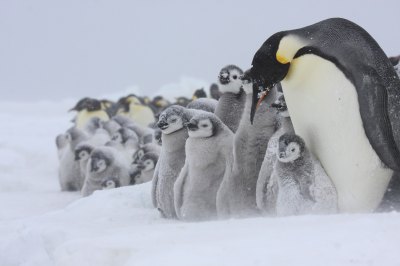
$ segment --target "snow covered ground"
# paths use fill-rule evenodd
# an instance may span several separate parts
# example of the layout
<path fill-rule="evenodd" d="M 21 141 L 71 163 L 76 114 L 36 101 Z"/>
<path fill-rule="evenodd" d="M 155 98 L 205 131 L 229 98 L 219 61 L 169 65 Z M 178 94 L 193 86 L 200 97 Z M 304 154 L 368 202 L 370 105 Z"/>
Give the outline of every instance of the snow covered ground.
<path fill-rule="evenodd" d="M 73 101 L 25 103 L 0 103 L 0 266 L 23 265 L 82 265 L 86 266 L 95 265 L 186 265 L 275 265 L 400 265 L 400 257 L 397 252 L 400 246 L 400 214 L 396 213 L 290 217 L 284 218 L 265 218 L 237 219 L 196 223 L 186 223 L 161 219 L 156 210 L 152 209 L 150 197 L 150 184 L 97 192 L 87 198 L 81 199 L 78 193 L 60 192 L 57 177 L 58 163 L 54 140 L 56 135 L 68 128 L 71 115 L 65 111 L 73 105 Z"/>

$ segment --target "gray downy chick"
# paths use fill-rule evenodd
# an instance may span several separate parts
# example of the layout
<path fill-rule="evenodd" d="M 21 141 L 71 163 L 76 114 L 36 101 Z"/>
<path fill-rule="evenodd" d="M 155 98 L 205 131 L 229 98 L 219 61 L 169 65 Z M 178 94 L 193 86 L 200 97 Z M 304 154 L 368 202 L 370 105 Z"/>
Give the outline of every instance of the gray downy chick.
<path fill-rule="evenodd" d="M 155 170 L 152 186 L 152 197 L 154 207 L 158 209 L 164 218 L 176 218 L 176 214 L 174 204 L 174 197 L 173 192 L 174 184 L 181 170 L 185 163 L 185 144 L 188 137 L 187 129 L 183 126 L 189 122 L 189 115 L 185 107 L 176 105 L 172 105 L 162 112 L 159 117 L 157 125 L 160 129 L 162 133 L 161 137 L 163 145 L 162 144 L 160 157 Z"/>
<path fill-rule="evenodd" d="M 304 141 L 298 136 L 293 134 L 284 134 L 279 139 L 278 149 L 276 154 L 277 160 L 272 173 L 271 178 L 276 180 L 278 187 L 278 192 L 276 204 L 276 212 L 278 216 L 282 216 L 308 214 L 312 214 L 333 213 L 337 212 L 337 195 L 336 190 L 332 182 L 325 172 L 320 164 L 308 150 L 305 145 Z"/>
<path fill-rule="evenodd" d="M 219 79 L 219 87 L 222 94 L 219 100 L 215 113 L 221 120 L 229 128 L 235 133 L 238 127 L 244 107 L 246 99 L 246 95 L 242 88 L 242 82 L 239 77 L 243 75 L 243 71 L 238 67 L 233 65 L 229 65 L 221 69 L 218 79 Z"/>
<path fill-rule="evenodd" d="M 155 169 L 159 156 L 158 154 L 152 153 L 146 153 L 139 161 L 137 164 L 137 168 L 139 169 L 141 173 L 139 178 L 135 178 L 135 184 L 139 184 L 144 183 L 151 181 L 152 181 L 154 174 Z"/>
<path fill-rule="evenodd" d="M 194 116 L 187 125 L 189 137 L 186 142 L 185 148 L 186 154 L 186 160 L 184 165 L 174 186 L 174 201 L 176 213 L 179 219 L 190 221 L 197 221 L 217 218 L 216 201 L 217 191 L 224 177 L 231 174 L 231 170 L 233 161 L 232 147 L 233 139 L 233 133 L 218 117 L 211 113 L 204 112 Z"/>
<path fill-rule="evenodd" d="M 121 155 L 119 151 L 112 147 L 102 146 L 104 147 L 98 147 L 93 150 L 89 159 L 88 164 L 85 182 L 81 192 L 83 196 L 88 196 L 92 194 L 95 190 L 101 190 L 103 181 L 108 178 L 115 178 L 119 180 L 121 186 L 125 186 L 129 185 L 130 181 L 129 171 L 130 169 L 130 163 L 125 156 Z"/>
<path fill-rule="evenodd" d="M 250 120 L 250 116 L 253 97 L 253 86 L 251 81 L 246 74 L 242 77 L 243 84 L 243 88 L 246 93 L 246 103 L 239 126 L 234 137 L 233 149 L 234 161 L 232 174 L 222 181 L 220 188 L 217 195 L 217 210 L 220 218 L 253 216 L 259 213 L 256 202 L 256 185 L 260 169 L 263 162 L 269 140 L 275 131 L 276 119 L 276 111 L 270 107 L 276 97 L 277 89 L 273 88 L 270 93 L 270 97 L 258 107 L 252 124 Z"/>
<path fill-rule="evenodd" d="M 79 129 L 75 127 L 73 127 L 66 131 L 65 137 L 68 143 L 60 159 L 59 172 L 59 180 L 62 191 L 75 191 L 80 190 L 83 184 L 83 178 L 80 172 L 80 167 L 79 163 L 75 159 L 75 149 L 78 144 L 83 141 L 87 140 L 89 137 L 84 131 Z"/>
<path fill-rule="evenodd" d="M 268 145 L 258 178 L 257 182 L 256 193 L 257 206 L 263 214 L 267 214 L 271 215 L 275 214 L 275 210 L 277 194 L 277 186 L 276 182 L 270 181 L 270 179 L 276 160 L 277 162 L 276 152 L 278 148 L 279 139 L 284 133 L 294 134 L 294 130 L 287 107 L 283 93 L 279 92 L 275 101 L 271 106 L 272 108 L 276 110 L 278 119 L 276 127 L 277 129 L 270 139 Z"/>

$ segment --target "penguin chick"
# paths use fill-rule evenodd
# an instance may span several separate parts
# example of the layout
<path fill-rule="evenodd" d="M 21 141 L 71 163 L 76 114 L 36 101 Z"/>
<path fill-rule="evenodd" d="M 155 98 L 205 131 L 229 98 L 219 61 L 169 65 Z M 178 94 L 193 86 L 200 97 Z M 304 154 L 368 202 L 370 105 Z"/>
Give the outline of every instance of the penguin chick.
<path fill-rule="evenodd" d="M 144 127 L 146 127 L 150 124 L 154 122 L 154 114 L 152 109 L 143 102 L 140 98 L 132 94 L 122 98 L 118 102 L 120 108 L 118 114 L 124 115 L 132 119 L 136 123 Z"/>
<path fill-rule="evenodd" d="M 155 169 L 159 156 L 158 154 L 152 153 L 147 153 L 139 160 L 137 164 L 137 168 L 141 171 L 140 177 L 135 179 L 135 184 L 139 184 L 151 181 L 153 178 Z"/>
<path fill-rule="evenodd" d="M 84 131 L 79 129 L 75 127 L 71 127 L 73 128 L 68 129 L 65 135 L 66 140 L 68 141 L 68 145 L 66 146 L 64 151 L 60 159 L 59 172 L 59 180 L 62 191 L 73 191 L 80 190 L 84 181 L 80 172 L 80 167 L 79 163 L 75 160 L 74 151 L 76 147 L 79 143 L 88 139 L 89 137 Z"/>
<path fill-rule="evenodd" d="M 85 182 L 82 189 L 82 195 L 87 196 L 91 195 L 94 191 L 102 189 L 102 184 L 105 179 L 110 178 L 115 178 L 119 180 L 121 186 L 127 186 L 130 182 L 130 178 L 129 174 L 130 164 L 128 160 L 118 152 L 115 148 L 106 146 L 102 146 L 94 149 L 91 154 L 89 159 L 88 164 Z"/>
<path fill-rule="evenodd" d="M 154 175 L 152 186 L 152 194 L 153 204 L 160 212 L 164 218 L 176 218 L 174 203 L 174 198 L 173 194 L 174 184 L 181 170 L 185 163 L 185 143 L 188 136 L 187 130 L 184 126 L 189 120 L 189 114 L 186 108 L 178 105 L 172 105 L 161 113 L 157 125 L 160 129 L 162 141 L 161 151 Z"/>
<path fill-rule="evenodd" d="M 210 97 L 216 100 L 220 100 L 219 99 L 221 95 L 221 92 L 219 90 L 218 84 L 215 83 L 211 84 L 209 91 L 210 89 Z"/>
<path fill-rule="evenodd" d="M 118 179 L 114 177 L 112 177 L 104 179 L 101 185 L 102 185 L 102 189 L 104 190 L 106 189 L 110 189 L 117 188 L 121 186 L 120 183 L 119 179 Z"/>
<path fill-rule="evenodd" d="M 194 93 L 192 97 L 192 100 L 194 100 L 202 98 L 207 98 L 207 95 L 205 91 L 204 92 L 204 88 L 199 88 L 201 89 L 197 89 Z"/>
<path fill-rule="evenodd" d="M 277 123 L 276 127 L 277 129 L 270 139 L 267 148 L 265 155 L 258 177 L 256 189 L 256 193 L 257 207 L 265 214 L 273 215 L 275 211 L 277 192 L 277 183 L 273 180 L 270 181 L 271 174 L 276 161 L 276 151 L 278 148 L 279 138 L 284 134 L 294 134 L 294 129 L 289 114 L 283 93 L 278 93 L 277 100 L 270 106 L 277 111 Z"/>
<path fill-rule="evenodd" d="M 233 148 L 234 161 L 232 173 L 223 180 L 217 194 L 217 208 L 218 214 L 221 218 L 236 217 L 243 217 L 255 215 L 259 213 L 256 203 L 256 185 L 260 169 L 263 162 L 269 140 L 275 131 L 276 117 L 276 112 L 270 107 L 276 96 L 276 87 L 271 92 L 271 96 L 258 109 L 254 119 L 255 123 L 251 125 L 250 118 L 251 109 L 253 98 L 253 85 L 247 74 L 241 78 L 243 82 L 243 88 L 246 94 L 246 98 L 245 107 L 238 128 L 234 137 Z"/>
<path fill-rule="evenodd" d="M 137 135 L 139 138 L 141 144 L 144 144 L 152 142 L 153 138 L 154 131 L 150 128 L 146 127 L 144 127 L 136 123 L 131 119 L 127 117 L 125 117 L 121 115 L 116 115 L 118 116 L 113 117 L 113 120 L 117 122 L 121 127 L 125 127 L 130 129 L 134 131 Z"/>
<path fill-rule="evenodd" d="M 128 128 L 121 128 L 110 138 L 114 141 L 121 143 L 127 149 L 138 150 L 139 146 L 139 138 L 135 131 L 132 130 Z"/>
<path fill-rule="evenodd" d="M 83 143 L 78 144 L 76 148 L 75 149 L 75 161 L 78 161 L 80 166 L 80 172 L 82 180 L 86 180 L 87 164 L 88 162 L 92 151 L 94 148 L 95 147 L 85 142 L 81 142 Z"/>
<path fill-rule="evenodd" d="M 80 129 L 84 129 L 89 120 L 93 117 L 97 117 L 102 120 L 105 121 L 109 120 L 109 117 L 102 105 L 101 102 L 95 99 L 89 98 L 88 99 L 87 97 L 82 99 L 72 108 L 68 111 L 77 111 L 77 114 L 75 119 L 75 123 L 76 127 Z"/>
<path fill-rule="evenodd" d="M 218 105 L 218 101 L 214 99 L 206 98 L 200 98 L 190 102 L 187 106 L 187 108 L 190 109 L 205 110 L 203 111 L 214 113 Z"/>
<path fill-rule="evenodd" d="M 276 204 L 276 211 L 278 216 L 306 214 L 333 213 L 337 211 L 337 194 L 332 182 L 323 169 L 319 162 L 307 149 L 304 142 L 299 136 L 292 134 L 283 134 L 279 139 L 278 149 L 276 154 L 277 160 L 273 170 L 271 178 L 276 179 L 278 186 L 278 192 Z"/>
<path fill-rule="evenodd" d="M 231 171 L 233 157 L 232 152 L 233 133 L 218 117 L 211 113 L 204 112 L 194 115 L 187 125 L 189 137 L 186 142 L 185 148 L 186 156 L 185 164 L 181 171 L 177 180 L 174 185 L 174 200 L 175 208 L 178 218 L 184 220 L 198 221 L 199 220 L 213 219 L 217 217 L 216 204 L 216 199 L 217 191 L 225 175 L 230 175 Z"/>
<path fill-rule="evenodd" d="M 133 164 L 137 164 L 139 161 L 145 154 L 150 153 L 154 153 L 160 155 L 161 151 L 161 147 L 158 145 L 153 143 L 150 143 L 146 144 L 140 145 L 139 149 L 134 153 L 132 157 L 133 161 Z"/>
<path fill-rule="evenodd" d="M 221 69 L 219 76 L 220 90 L 222 94 L 219 100 L 215 113 L 221 120 L 225 124 L 235 133 L 238 127 L 245 104 L 246 96 L 242 88 L 242 81 L 240 80 L 240 76 L 243 75 L 243 71 L 238 67 L 233 65 L 229 65 Z"/>

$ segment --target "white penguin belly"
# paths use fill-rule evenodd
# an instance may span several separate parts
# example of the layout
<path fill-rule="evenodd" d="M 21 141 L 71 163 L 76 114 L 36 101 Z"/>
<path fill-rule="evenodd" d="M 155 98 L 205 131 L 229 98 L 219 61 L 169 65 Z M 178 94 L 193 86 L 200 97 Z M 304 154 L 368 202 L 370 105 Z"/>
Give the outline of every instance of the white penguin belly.
<path fill-rule="evenodd" d="M 343 212 L 361 212 L 374 210 L 379 204 L 385 192 L 393 172 L 390 168 L 384 168 L 379 158 L 366 137 L 361 118 L 356 90 L 353 85 L 333 63 L 315 55 L 310 54 L 299 57 L 292 62 L 288 75 L 282 82 L 283 91 L 296 134 L 300 135 L 305 141 L 308 148 L 320 161 L 328 175 L 332 180 L 337 189 L 339 210 Z"/>

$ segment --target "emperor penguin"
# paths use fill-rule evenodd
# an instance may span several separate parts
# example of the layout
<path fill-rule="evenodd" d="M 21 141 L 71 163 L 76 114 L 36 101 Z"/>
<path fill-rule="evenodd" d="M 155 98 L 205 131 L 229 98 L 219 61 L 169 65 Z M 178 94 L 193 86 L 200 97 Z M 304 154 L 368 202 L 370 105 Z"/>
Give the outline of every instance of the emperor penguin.
<path fill-rule="evenodd" d="M 295 131 L 305 142 L 311 153 L 317 157 L 337 189 L 339 210 L 343 212 L 364 212 L 373 211 L 380 203 L 394 171 L 400 171 L 400 81 L 390 61 L 378 44 L 364 29 L 352 22 L 341 18 L 331 18 L 300 29 L 279 32 L 268 38 L 254 56 L 250 72 L 252 79 L 257 82 L 254 87 L 253 116 L 258 102 L 266 97 L 270 89 L 276 83 L 281 82 L 288 108 Z"/>
<path fill-rule="evenodd" d="M 320 164 L 308 150 L 304 142 L 298 135 L 285 133 L 279 139 L 278 149 L 276 153 L 277 159 L 271 177 L 277 184 L 276 215 L 281 216 L 308 214 L 320 214 L 335 213 L 337 210 L 337 195 L 336 190 L 331 181 Z"/>
<path fill-rule="evenodd" d="M 84 129 L 85 126 L 89 120 L 93 117 L 97 117 L 102 120 L 105 121 L 109 120 L 109 117 L 105 109 L 104 105 L 102 105 L 100 101 L 95 99 L 89 98 L 88 99 L 87 97 L 82 99 L 72 108 L 68 111 L 76 111 L 77 113 L 75 120 L 75 123 L 76 127 L 80 129 Z"/>
<path fill-rule="evenodd" d="M 130 177 L 129 173 L 130 167 L 130 162 L 115 149 L 115 148 L 107 146 L 102 146 L 100 147 L 96 147 L 91 153 L 87 169 L 86 178 L 81 192 L 84 197 L 92 194 L 96 190 L 101 190 L 103 187 L 103 182 L 109 178 L 114 178 L 118 179 L 121 186 L 126 186 L 130 184 Z"/>
<path fill-rule="evenodd" d="M 278 146 L 280 136 L 286 133 L 289 134 L 294 134 L 294 131 L 284 97 L 283 92 L 278 92 L 277 99 L 271 106 L 271 108 L 275 109 L 277 113 L 277 119 L 276 130 L 269 140 L 267 148 L 258 177 L 256 187 L 256 196 L 257 206 L 263 214 L 270 215 L 274 215 L 276 210 L 276 204 L 277 186 L 276 182 L 270 182 L 270 178 L 276 161 L 277 160 L 276 153 Z"/>
<path fill-rule="evenodd" d="M 179 174 L 185 163 L 185 144 L 188 137 L 187 130 L 184 125 L 189 122 L 189 116 L 186 108 L 178 105 L 172 105 L 163 111 L 160 115 L 157 125 L 161 131 L 162 146 L 160 155 L 153 178 L 152 189 L 153 206 L 158 209 L 163 217 L 171 219 L 176 218 L 176 214 L 174 204 L 174 184 L 179 175 Z"/>
<path fill-rule="evenodd" d="M 238 127 L 244 107 L 246 99 L 246 95 L 242 88 L 242 82 L 239 77 L 243 75 L 243 71 L 238 67 L 234 65 L 229 65 L 221 69 L 218 77 L 220 90 L 222 94 L 218 102 L 218 105 L 215 111 L 215 113 L 221 120 L 225 125 L 235 133 Z"/>
<path fill-rule="evenodd" d="M 195 221 L 213 219 L 217 218 L 216 200 L 218 188 L 226 175 L 230 175 L 233 161 L 232 145 L 233 139 L 233 132 L 214 114 L 206 112 L 200 114 L 196 114 L 186 125 L 189 137 L 186 142 L 185 148 L 186 156 L 186 161 L 174 185 L 174 198 L 175 210 L 178 218 L 182 220 Z"/>
<path fill-rule="evenodd" d="M 136 123 L 144 127 L 146 127 L 150 124 L 154 122 L 154 114 L 151 108 L 142 101 L 138 96 L 132 94 L 122 98 L 118 101 L 119 107 L 118 114 L 124 115 L 132 119 Z"/>
<path fill-rule="evenodd" d="M 218 214 L 221 218 L 254 216 L 259 213 L 256 202 L 256 186 L 259 173 L 266 151 L 269 139 L 275 133 L 276 117 L 276 113 L 274 109 L 270 108 L 271 104 L 273 103 L 277 93 L 276 88 L 273 88 L 271 95 L 258 109 L 255 115 L 253 126 L 250 121 L 250 115 L 253 96 L 253 86 L 251 80 L 246 73 L 241 78 L 246 96 L 245 107 L 240 120 L 239 126 L 235 134 L 233 144 L 233 151 L 234 161 L 231 175 L 227 175 L 222 182 L 217 195 L 217 208 Z"/>

